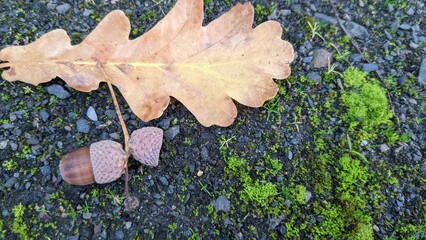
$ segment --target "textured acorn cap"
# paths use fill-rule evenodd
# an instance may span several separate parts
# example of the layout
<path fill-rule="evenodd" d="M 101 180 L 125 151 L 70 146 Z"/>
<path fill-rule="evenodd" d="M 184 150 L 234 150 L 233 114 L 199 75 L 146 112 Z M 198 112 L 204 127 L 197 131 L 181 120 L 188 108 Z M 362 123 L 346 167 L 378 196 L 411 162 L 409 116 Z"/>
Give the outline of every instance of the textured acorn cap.
<path fill-rule="evenodd" d="M 126 165 L 128 157 L 121 144 L 114 141 L 108 140 L 96 142 L 90 145 L 90 158 L 92 165 L 94 177 L 96 182 L 100 184 L 107 183 L 111 182 L 119 178 L 122 174 Z"/>
<path fill-rule="evenodd" d="M 159 128 L 153 127 L 147 127 L 136 130 L 132 133 L 129 142 L 129 147 L 130 151 L 134 158 L 143 164 L 150 166 L 157 166 L 159 159 L 163 136 L 163 130 Z"/>

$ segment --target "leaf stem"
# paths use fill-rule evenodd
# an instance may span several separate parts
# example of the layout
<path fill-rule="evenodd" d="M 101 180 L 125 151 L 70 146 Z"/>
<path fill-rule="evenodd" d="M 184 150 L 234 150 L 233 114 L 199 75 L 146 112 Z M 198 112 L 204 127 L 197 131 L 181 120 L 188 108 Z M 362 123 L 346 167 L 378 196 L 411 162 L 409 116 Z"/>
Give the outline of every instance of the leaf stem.
<path fill-rule="evenodd" d="M 99 62 L 98 67 L 102 72 L 106 81 L 113 100 L 119 121 L 122 128 L 124 139 L 124 149 L 128 156 L 130 156 L 129 143 L 128 145 L 129 139 L 129 134 L 125 123 L 122 114 L 113 88 L 110 80 L 106 74 L 105 70 L 101 62 L 100 64 Z M 129 195 L 128 178 L 128 166 L 126 161 L 125 172 L 125 189 L 126 197 L 130 196 Z"/>

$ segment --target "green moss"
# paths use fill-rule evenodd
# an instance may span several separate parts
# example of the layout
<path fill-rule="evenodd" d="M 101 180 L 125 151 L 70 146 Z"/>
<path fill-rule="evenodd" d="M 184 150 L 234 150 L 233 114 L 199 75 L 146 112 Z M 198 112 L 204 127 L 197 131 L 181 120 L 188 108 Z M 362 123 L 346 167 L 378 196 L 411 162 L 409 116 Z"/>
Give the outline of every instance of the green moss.
<path fill-rule="evenodd" d="M 358 186 L 365 184 L 368 178 L 367 167 L 361 166 L 360 161 L 357 159 L 352 158 L 348 155 L 344 155 L 338 160 L 339 166 L 336 170 L 337 174 L 337 178 L 340 185 L 337 187 L 337 191 L 341 192 L 345 192 L 354 193 Z"/>
<path fill-rule="evenodd" d="M 18 165 L 17 162 L 16 162 L 12 160 L 6 160 L 8 161 L 4 161 L 2 164 L 2 166 L 6 169 L 4 170 L 11 171 L 12 171 L 16 169 Z"/>
<path fill-rule="evenodd" d="M 227 157 L 226 164 L 225 173 L 230 177 L 237 177 L 243 182 L 251 181 L 251 179 L 249 175 L 250 168 L 248 165 L 246 160 L 242 158 L 236 156 L 232 156 L 228 158 Z"/>
<path fill-rule="evenodd" d="M 355 229 L 352 230 L 349 236 L 349 239 L 358 240 L 370 240 L 374 239 L 374 235 L 373 228 L 371 224 L 360 223 L 356 225 Z"/>
<path fill-rule="evenodd" d="M 342 94 L 340 99 L 342 104 L 346 110 L 346 114 L 342 117 L 349 125 L 349 130 L 353 132 L 358 130 L 357 136 L 357 140 L 373 139 L 377 139 L 377 132 L 383 124 L 388 127 L 392 127 L 392 113 L 389 106 L 386 94 L 386 90 L 380 86 L 377 80 L 365 78 L 367 73 L 352 67 L 346 70 L 343 74 L 344 83 L 347 89 Z"/>
<path fill-rule="evenodd" d="M 246 202 L 246 203 L 251 202 L 259 206 L 263 206 L 268 204 L 273 196 L 274 196 L 279 193 L 278 192 L 275 184 L 274 184 L 270 182 L 260 182 L 256 180 L 254 183 L 244 183 L 244 187 L 243 188 L 240 192 L 240 199 Z"/>
<path fill-rule="evenodd" d="M 303 205 L 304 203 L 305 205 L 306 197 L 306 187 L 302 185 L 296 185 L 294 191 L 294 198 L 296 202 Z"/>
<path fill-rule="evenodd" d="M 23 218 L 25 212 L 25 208 L 20 202 L 19 204 L 13 207 L 12 211 L 14 215 L 14 221 L 13 221 L 11 229 L 13 233 L 18 235 L 20 239 L 25 239 L 23 240 L 32 239 L 28 234 L 28 228 Z"/>
<path fill-rule="evenodd" d="M 319 202 L 315 202 L 314 205 L 315 212 L 319 213 L 322 220 L 317 224 L 312 227 L 312 231 L 317 238 L 317 239 L 321 239 L 321 237 L 324 237 L 341 238 L 344 231 L 344 221 L 342 217 L 342 210 L 339 205 L 332 204 L 328 202 L 323 202 L 321 205 Z"/>
<path fill-rule="evenodd" d="M 3 230 L 3 227 L 4 223 L 2 219 L 0 219 L 0 238 L 4 238 L 5 236 L 6 230 Z"/>
<path fill-rule="evenodd" d="M 262 22 L 263 21 L 273 12 L 275 4 L 274 2 L 270 2 L 269 6 L 266 5 L 256 4 L 254 8 L 255 16 L 255 22 L 258 23 Z"/>

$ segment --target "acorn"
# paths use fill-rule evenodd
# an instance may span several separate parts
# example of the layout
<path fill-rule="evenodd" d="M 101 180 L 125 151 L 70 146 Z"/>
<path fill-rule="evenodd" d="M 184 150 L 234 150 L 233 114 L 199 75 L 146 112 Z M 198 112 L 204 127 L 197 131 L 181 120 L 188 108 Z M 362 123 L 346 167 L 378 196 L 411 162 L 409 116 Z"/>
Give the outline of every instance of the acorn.
<path fill-rule="evenodd" d="M 160 152 L 162 144 L 163 136 L 163 130 L 159 128 L 155 127 L 146 127 L 133 131 L 129 140 L 129 149 L 134 158 L 140 162 L 145 165 L 152 166 L 157 166 L 159 161 Z"/>
<path fill-rule="evenodd" d="M 109 140 L 92 143 L 90 146 L 82 147 L 75 150 L 63 157 L 60 162 L 60 173 L 63 179 L 67 182 L 74 185 L 88 185 L 96 182 L 100 184 L 112 182 L 119 178 L 123 174 L 124 170 L 127 165 L 128 155 L 123 149 L 122 144 Z M 162 144 L 163 130 L 155 127 L 146 127 L 132 132 L 129 142 L 129 149 L 134 158 L 143 164 L 150 166 L 158 166 L 160 152 Z"/>
<path fill-rule="evenodd" d="M 93 143 L 89 146 L 79 148 L 71 152 L 62 158 L 60 162 L 60 174 L 65 181 L 73 185 L 86 185 L 94 183 L 104 184 L 114 181 L 122 175 L 127 164 L 128 155 L 123 149 L 122 144 L 109 140 L 105 140 Z"/>

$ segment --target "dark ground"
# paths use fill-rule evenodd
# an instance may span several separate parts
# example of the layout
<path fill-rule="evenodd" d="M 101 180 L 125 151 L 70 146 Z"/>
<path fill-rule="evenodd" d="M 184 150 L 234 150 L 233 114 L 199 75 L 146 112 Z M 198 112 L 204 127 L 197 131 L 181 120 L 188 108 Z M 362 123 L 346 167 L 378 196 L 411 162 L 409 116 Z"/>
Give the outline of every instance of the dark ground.
<path fill-rule="evenodd" d="M 256 8 L 256 25 L 270 18 L 281 22 L 284 29 L 283 38 L 293 44 L 296 54 L 292 67 L 292 76 L 287 80 L 279 81 L 280 89 L 278 96 L 258 110 L 238 105 L 239 114 L 234 124 L 227 128 L 201 126 L 179 102 L 174 100 L 161 118 L 145 123 L 136 118 L 121 98 L 121 104 L 130 131 L 143 126 L 158 126 L 166 131 L 159 167 L 142 167 L 132 160 L 129 167 L 131 192 L 142 202 L 136 212 L 127 212 L 122 205 L 124 193 L 124 178 L 110 184 L 81 187 L 71 186 L 61 180 L 58 170 L 59 158 L 73 149 L 103 139 L 123 140 L 106 85 L 90 93 L 81 93 L 69 88 L 59 78 L 37 87 L 18 82 L 12 84 L 0 79 L 0 173 L 0 238 L 11 239 L 286 239 L 426 239 L 426 81 L 422 84 L 420 79 L 426 79 L 426 6 L 422 0 L 350 1 L 335 1 L 340 19 L 360 24 L 349 29 L 367 58 L 362 58 L 339 25 L 325 24 L 334 20 L 317 14 L 321 13 L 335 18 L 329 1 L 289 1 L 271 4 L 267 1 L 251 1 Z M 108 12 L 120 8 L 129 16 L 133 28 L 132 37 L 140 36 L 166 14 L 175 1 L 52 1 L 16 1 L 0 2 L 0 47 L 28 44 L 50 30 L 61 28 L 66 30 L 75 44 L 81 41 Z M 368 77 L 379 79 L 382 75 L 383 81 L 369 80 L 386 89 L 389 108 L 393 110 L 392 123 L 376 125 L 365 134 L 358 123 L 369 119 L 351 119 L 340 97 L 349 90 L 341 74 L 352 65 L 369 72 Z M 222 14 L 238 1 L 210 1 L 205 10 L 206 23 Z M 324 48 L 334 56 L 334 61 L 322 68 L 313 66 L 325 56 L 313 52 Z M 47 88 L 60 84 L 70 95 L 63 99 Z M 90 120 L 86 113 L 90 106 L 97 112 L 98 121 Z M 312 38 L 314 22 L 318 23 L 316 31 Z M 420 70 L 422 60 L 425 66 Z"/>

